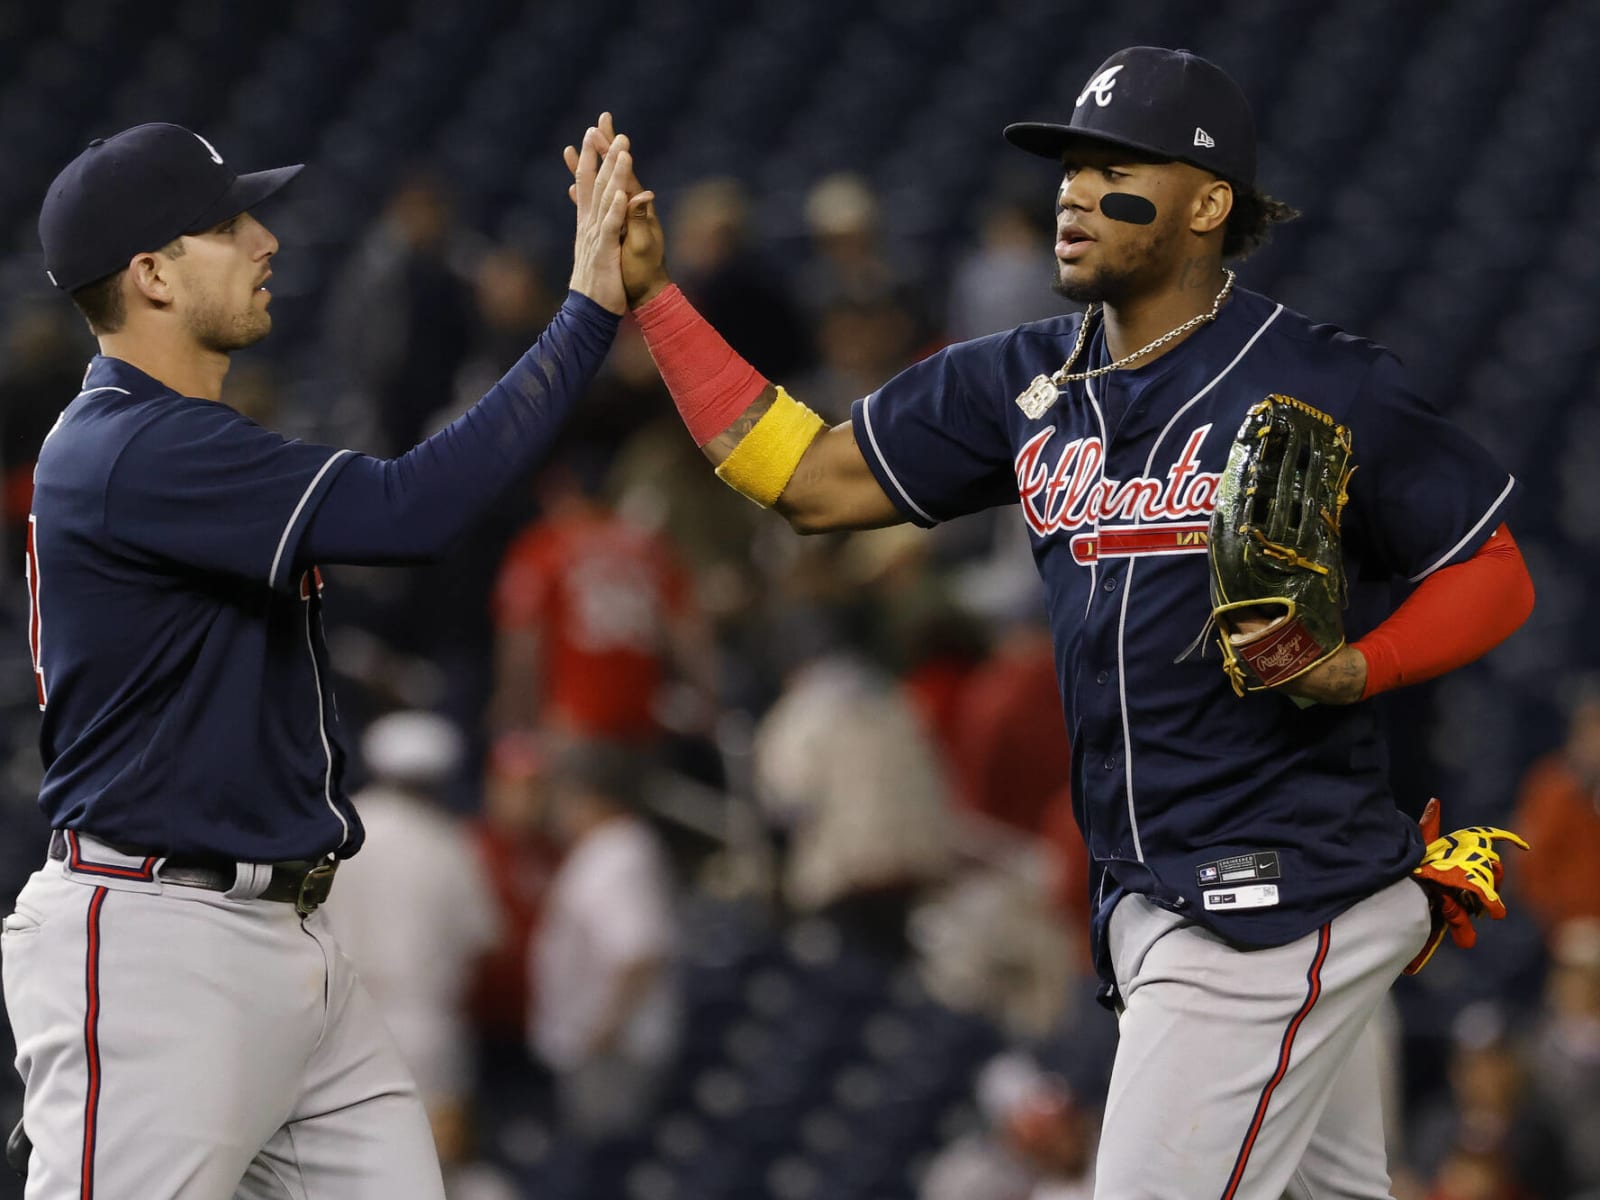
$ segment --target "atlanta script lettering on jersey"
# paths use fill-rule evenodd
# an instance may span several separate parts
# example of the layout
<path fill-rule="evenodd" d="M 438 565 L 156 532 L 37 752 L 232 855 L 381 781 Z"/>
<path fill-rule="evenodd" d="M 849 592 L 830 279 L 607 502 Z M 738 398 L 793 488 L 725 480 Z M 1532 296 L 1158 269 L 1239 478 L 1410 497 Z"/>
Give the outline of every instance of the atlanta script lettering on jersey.
<path fill-rule="evenodd" d="M 1022 505 L 1027 524 L 1041 536 L 1076 530 L 1109 520 L 1162 521 L 1209 515 L 1215 506 L 1220 474 L 1199 471 L 1199 450 L 1212 426 L 1207 424 L 1194 429 L 1166 477 L 1136 476 L 1120 482 L 1103 477 L 1104 447 L 1100 437 L 1075 438 L 1062 446 L 1052 467 L 1046 461 L 1046 450 L 1058 431 L 1053 426 L 1040 431 L 1023 445 L 1013 461 Z"/>

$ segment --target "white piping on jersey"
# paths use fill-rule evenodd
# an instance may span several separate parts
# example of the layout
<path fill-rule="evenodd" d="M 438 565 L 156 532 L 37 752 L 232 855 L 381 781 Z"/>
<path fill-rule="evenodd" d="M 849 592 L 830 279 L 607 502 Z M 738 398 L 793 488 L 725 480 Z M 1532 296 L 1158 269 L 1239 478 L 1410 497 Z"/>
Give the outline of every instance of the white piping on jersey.
<path fill-rule="evenodd" d="M 1459 541 L 1430 566 L 1420 573 L 1409 578 L 1408 582 L 1415 583 L 1419 582 L 1438 570 L 1466 545 L 1481 529 L 1501 506 L 1513 490 L 1516 481 L 1514 476 L 1509 476 L 1506 486 L 1484 514 Z"/>
<path fill-rule="evenodd" d="M 870 415 L 870 402 L 875 393 L 871 393 L 862 400 L 863 421 L 871 447 L 886 475 L 899 494 L 912 509 L 930 523 L 938 524 L 938 520 L 928 513 L 912 499 L 889 465 L 878 444 L 873 428 Z"/>
<path fill-rule="evenodd" d="M 105 391 L 112 391 L 126 396 L 131 394 L 128 390 L 109 385 L 83 390 L 74 398 L 74 402 L 86 396 Z M 43 441 L 47 442 L 50 436 L 54 434 L 64 421 L 65 417 L 65 409 L 58 416 Z"/>
<path fill-rule="evenodd" d="M 322 466 L 308 485 L 293 510 L 280 538 L 268 575 L 268 585 L 273 587 L 289 537 L 304 507 L 322 479 L 336 461 L 352 452 L 346 449 L 342 449 L 335 452 Z"/>
<path fill-rule="evenodd" d="M 333 767 L 330 741 L 326 729 L 325 706 L 319 666 L 316 658 L 312 633 L 312 616 L 317 607 L 309 598 L 305 604 L 307 642 L 312 664 L 315 684 L 317 692 L 319 731 L 326 758 L 324 793 L 325 802 L 340 824 L 342 833 L 339 845 L 343 846 L 348 839 L 349 829 L 347 820 L 334 803 L 331 794 L 332 771 Z"/>
<path fill-rule="evenodd" d="M 1087 398 L 1095 415 L 1100 434 L 1101 447 L 1109 447 L 1109 442 L 1103 412 L 1094 393 L 1092 381 L 1086 379 L 1085 384 Z M 1091 575 L 1089 593 L 1085 608 L 1084 619 L 1087 619 L 1096 590 L 1098 562 L 1098 558 L 1090 566 Z M 1102 479 L 1104 474 L 1102 458 Z"/>
<path fill-rule="evenodd" d="M 1124 645 L 1127 616 L 1136 561 L 1130 559 L 1124 584 L 1118 624 L 1117 650 L 1119 694 L 1124 741 L 1123 761 L 1128 815 L 1136 860 L 1143 863 L 1144 859 L 1134 803 L 1133 762 L 1130 715 L 1128 708 Z M 1280 302 L 1229 363 L 1204 387 L 1174 412 L 1157 436 L 1148 457 L 1144 473 L 1150 475 L 1161 443 L 1185 412 L 1211 391 L 1245 356 L 1284 309 Z M 1134 524 L 1142 524 L 1140 514 L 1134 513 Z"/>

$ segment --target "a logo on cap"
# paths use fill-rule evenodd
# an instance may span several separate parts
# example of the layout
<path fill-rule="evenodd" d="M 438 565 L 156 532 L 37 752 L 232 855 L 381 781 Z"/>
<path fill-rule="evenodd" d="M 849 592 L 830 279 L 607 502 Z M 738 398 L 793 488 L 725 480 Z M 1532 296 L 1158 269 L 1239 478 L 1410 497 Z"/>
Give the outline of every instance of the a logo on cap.
<path fill-rule="evenodd" d="M 1088 83 L 1077 99 L 1075 107 L 1082 106 L 1092 93 L 1096 103 L 1100 107 L 1108 106 L 1113 97 L 1112 93 L 1118 73 L 1122 70 L 1123 63 L 1108 68 L 1097 75 Z"/>
<path fill-rule="evenodd" d="M 1196 127 L 1194 134 L 1194 139 L 1193 143 L 1195 147 L 1211 148 L 1215 148 L 1215 140 L 1202 127 Z"/>
<path fill-rule="evenodd" d="M 193 136 L 205 147 L 213 161 L 219 165 L 223 165 L 223 159 L 211 143 L 196 132 Z"/>

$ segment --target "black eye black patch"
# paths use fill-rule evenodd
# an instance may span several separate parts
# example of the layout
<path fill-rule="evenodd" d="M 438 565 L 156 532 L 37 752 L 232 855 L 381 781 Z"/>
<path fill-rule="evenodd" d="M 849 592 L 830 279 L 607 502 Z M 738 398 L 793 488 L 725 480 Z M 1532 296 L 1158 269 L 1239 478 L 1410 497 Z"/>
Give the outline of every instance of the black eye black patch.
<path fill-rule="evenodd" d="M 1117 221 L 1147 226 L 1155 221 L 1158 212 L 1152 202 L 1144 197 L 1135 194 L 1118 192 L 1108 192 L 1101 197 L 1099 206 L 1102 213 L 1109 218 Z"/>

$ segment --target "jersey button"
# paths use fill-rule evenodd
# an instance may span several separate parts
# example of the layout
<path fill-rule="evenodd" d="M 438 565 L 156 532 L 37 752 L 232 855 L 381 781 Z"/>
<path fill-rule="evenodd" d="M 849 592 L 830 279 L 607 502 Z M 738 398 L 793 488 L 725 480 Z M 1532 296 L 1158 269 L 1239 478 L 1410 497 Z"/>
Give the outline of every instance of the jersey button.
<path fill-rule="evenodd" d="M 1096 678 L 1096 684 L 1103 685 L 1107 684 L 1110 678 L 1110 674 L 1108 670 L 1102 670 L 1097 673 Z"/>
<path fill-rule="evenodd" d="M 1103 584 L 1103 590 L 1109 593 L 1115 591 L 1118 582 L 1116 577 L 1108 577 Z"/>
<path fill-rule="evenodd" d="M 1103 763 L 1103 768 L 1108 771 L 1115 770 L 1118 764 L 1117 756 L 1113 755 L 1107 757 Z"/>

